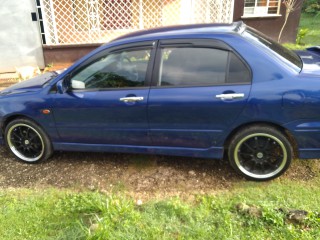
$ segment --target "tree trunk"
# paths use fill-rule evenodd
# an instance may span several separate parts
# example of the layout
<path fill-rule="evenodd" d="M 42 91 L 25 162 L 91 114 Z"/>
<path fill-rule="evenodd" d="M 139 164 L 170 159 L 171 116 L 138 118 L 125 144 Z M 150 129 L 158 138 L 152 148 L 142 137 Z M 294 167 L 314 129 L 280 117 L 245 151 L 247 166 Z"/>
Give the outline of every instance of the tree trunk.
<path fill-rule="evenodd" d="M 279 44 L 281 39 L 282 33 L 286 25 L 290 12 L 287 10 L 286 12 L 285 19 L 284 23 L 280 31 L 278 39 L 278 42 Z"/>

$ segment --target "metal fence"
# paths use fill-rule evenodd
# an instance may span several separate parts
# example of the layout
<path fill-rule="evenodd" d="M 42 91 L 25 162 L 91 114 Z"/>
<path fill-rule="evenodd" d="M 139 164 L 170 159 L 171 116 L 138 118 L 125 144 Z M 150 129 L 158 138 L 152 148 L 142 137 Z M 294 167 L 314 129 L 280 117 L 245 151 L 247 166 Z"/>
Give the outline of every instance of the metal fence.
<path fill-rule="evenodd" d="M 182 24 L 199 23 L 227 23 L 232 22 L 234 0 L 134 0 L 36 0 L 43 44 L 52 45 L 72 44 L 95 43 L 100 43 L 109 41 L 119 36 L 133 31 L 161 26 Z"/>

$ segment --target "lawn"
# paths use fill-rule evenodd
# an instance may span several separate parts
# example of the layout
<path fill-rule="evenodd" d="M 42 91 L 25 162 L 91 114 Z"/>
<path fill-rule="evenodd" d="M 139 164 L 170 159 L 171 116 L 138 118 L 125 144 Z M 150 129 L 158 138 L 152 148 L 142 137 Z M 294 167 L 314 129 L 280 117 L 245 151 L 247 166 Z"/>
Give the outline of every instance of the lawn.
<path fill-rule="evenodd" d="M 303 37 L 302 43 L 306 44 L 311 46 L 320 45 L 320 15 L 316 16 L 303 13 L 305 14 L 302 14 L 300 22 L 299 29 L 307 29 L 309 30 L 304 38 Z"/>
<path fill-rule="evenodd" d="M 125 192 L 106 193 L 51 189 L 43 190 L 17 189 L 0 190 L 0 239 L 118 239 L 277 239 L 320 239 L 320 172 L 312 180 L 289 180 L 285 178 L 263 183 L 248 182 L 241 182 L 230 191 L 223 191 L 214 195 L 195 195 L 193 199 L 185 200 L 175 197 L 167 199 L 156 199 L 137 203 L 137 199 L 127 196 Z M 301 219 L 292 218 L 292 209 L 308 211 Z"/>
<path fill-rule="evenodd" d="M 312 15 L 313 14 L 302 13 L 300 20 L 299 28 L 298 32 L 301 31 L 306 31 L 306 35 L 301 39 L 301 43 L 300 45 L 296 44 L 285 43 L 284 45 L 287 47 L 291 49 L 304 49 L 308 47 L 320 45 L 320 15 L 316 16 Z"/>

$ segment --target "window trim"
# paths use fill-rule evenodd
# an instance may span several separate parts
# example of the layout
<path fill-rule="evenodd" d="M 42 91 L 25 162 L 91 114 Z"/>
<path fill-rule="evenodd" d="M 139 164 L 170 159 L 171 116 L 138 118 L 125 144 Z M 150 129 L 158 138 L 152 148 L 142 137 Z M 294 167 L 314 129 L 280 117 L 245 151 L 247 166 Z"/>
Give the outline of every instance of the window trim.
<path fill-rule="evenodd" d="M 151 87 L 152 89 L 171 88 L 201 87 L 219 86 L 238 85 L 252 85 L 252 72 L 251 68 L 245 60 L 239 54 L 223 41 L 214 39 L 171 39 L 169 40 L 160 40 L 158 44 L 157 50 L 155 56 L 155 60 L 152 78 Z M 158 86 L 160 72 L 161 54 L 161 50 L 164 48 L 176 48 L 180 47 L 209 48 L 223 50 L 229 52 L 228 57 L 226 77 L 227 79 L 229 72 L 230 57 L 231 53 L 235 54 L 248 70 L 249 74 L 250 81 L 247 82 L 235 83 L 226 82 L 221 84 L 220 83 L 216 84 L 198 84 L 192 85 L 162 86 Z"/>
<path fill-rule="evenodd" d="M 100 52 L 94 55 L 79 65 L 69 73 L 66 77 L 69 77 L 70 79 L 83 69 L 94 62 L 98 59 L 109 54 L 115 53 L 123 51 L 132 51 L 141 50 L 145 49 L 146 50 L 150 49 L 150 57 L 147 68 L 146 73 L 144 86 L 134 87 L 112 88 L 101 88 L 79 89 L 72 89 L 70 85 L 69 92 L 81 92 L 104 91 L 126 90 L 137 89 L 144 89 L 149 88 L 151 83 L 153 66 L 155 61 L 155 54 L 157 46 L 157 41 L 146 41 L 134 43 L 115 46 L 110 48 L 101 50 Z"/>
<path fill-rule="evenodd" d="M 243 15 L 241 17 L 242 19 L 255 18 L 266 18 L 279 17 L 283 16 L 280 14 L 281 8 L 281 0 L 278 0 L 277 11 L 277 13 L 267 14 L 269 13 L 264 14 L 258 13 L 246 14 L 244 9 L 253 8 L 254 13 L 256 9 L 260 7 L 256 5 L 258 5 L 257 2 L 259 0 L 255 0 L 255 6 L 253 7 L 245 7 L 245 2 L 244 0 Z M 267 1 L 266 6 L 263 6 L 268 12 L 270 0 L 265 0 Z M 260 8 L 262 8 L 261 6 Z"/>

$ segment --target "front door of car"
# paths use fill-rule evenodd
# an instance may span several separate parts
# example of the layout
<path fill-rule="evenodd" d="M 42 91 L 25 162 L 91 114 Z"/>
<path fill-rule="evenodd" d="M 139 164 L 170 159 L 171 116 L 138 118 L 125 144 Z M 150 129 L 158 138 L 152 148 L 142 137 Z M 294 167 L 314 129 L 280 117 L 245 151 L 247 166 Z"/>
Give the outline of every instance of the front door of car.
<path fill-rule="evenodd" d="M 54 95 L 54 103 L 52 108 L 55 119 L 58 132 L 62 141 L 69 143 L 107 144 L 124 145 L 149 145 L 147 113 L 147 100 L 150 88 L 149 85 L 151 62 L 154 43 L 148 42 L 133 46 L 118 48 L 99 53 L 95 55 L 71 72 L 69 78 L 71 85 L 71 89 L 67 92 L 63 94 L 58 93 Z"/>
<path fill-rule="evenodd" d="M 154 145 L 174 147 L 207 148 L 221 145 L 221 141 L 225 136 L 229 129 L 242 111 L 247 101 L 251 87 L 251 74 L 249 69 L 246 64 L 235 52 L 222 42 L 211 40 L 168 40 L 161 41 L 156 56 L 156 66 L 153 78 L 153 84 L 149 95 L 148 112 L 150 128 L 150 134 Z"/>

